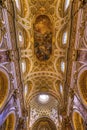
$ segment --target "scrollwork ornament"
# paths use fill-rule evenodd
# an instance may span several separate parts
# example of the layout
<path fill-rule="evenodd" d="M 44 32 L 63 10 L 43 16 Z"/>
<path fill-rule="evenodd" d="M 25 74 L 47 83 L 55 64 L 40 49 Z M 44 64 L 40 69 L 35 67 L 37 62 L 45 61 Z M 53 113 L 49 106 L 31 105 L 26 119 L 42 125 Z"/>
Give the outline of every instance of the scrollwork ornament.
<path fill-rule="evenodd" d="M 6 29 L 4 25 L 4 21 L 0 19 L 0 47 L 2 45 L 3 37 L 4 37 L 6 33 Z"/>

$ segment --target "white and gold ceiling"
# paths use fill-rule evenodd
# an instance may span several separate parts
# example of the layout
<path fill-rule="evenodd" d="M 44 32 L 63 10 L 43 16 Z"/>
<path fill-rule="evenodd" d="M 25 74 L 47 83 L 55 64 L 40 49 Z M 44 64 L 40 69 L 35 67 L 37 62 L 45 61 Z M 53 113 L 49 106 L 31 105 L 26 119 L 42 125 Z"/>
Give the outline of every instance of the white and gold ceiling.
<path fill-rule="evenodd" d="M 44 117 L 48 117 L 53 120 L 56 125 L 57 127 L 59 118 L 58 111 L 59 107 L 63 106 L 64 100 L 63 101 L 64 91 L 64 84 L 66 79 L 67 61 L 67 51 L 69 43 L 70 21 L 71 10 L 70 7 L 70 0 L 62 0 L 64 1 L 58 0 L 25 0 L 21 1 L 15 0 L 16 12 L 16 21 L 17 43 L 20 57 L 20 61 L 21 75 L 24 87 L 23 89 L 24 93 L 25 104 L 26 108 L 30 109 L 30 126 L 39 118 Z M 40 98 L 41 96 L 42 100 L 41 102 Z M 46 101 L 48 97 L 48 101 L 46 103 Z M 61 120 L 62 116 L 60 119 Z"/>

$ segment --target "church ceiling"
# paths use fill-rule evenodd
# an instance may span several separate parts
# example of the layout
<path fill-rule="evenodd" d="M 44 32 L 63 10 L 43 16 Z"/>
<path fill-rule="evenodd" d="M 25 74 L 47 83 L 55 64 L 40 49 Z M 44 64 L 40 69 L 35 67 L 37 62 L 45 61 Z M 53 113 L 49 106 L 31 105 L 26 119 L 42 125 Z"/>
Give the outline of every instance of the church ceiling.
<path fill-rule="evenodd" d="M 4 123 L 4 126 L 8 129 L 11 127 L 12 130 L 17 121 L 17 129 L 27 127 L 27 129 L 40 129 L 41 127 L 44 129 L 66 129 L 71 129 L 71 125 L 75 130 L 80 129 L 85 129 L 85 120 L 87 120 L 86 107 L 87 109 L 87 57 L 87 50 L 86 52 L 87 44 L 87 37 L 86 39 L 87 31 L 86 16 L 87 12 L 86 8 L 87 4 L 83 1 L 57 0 L 16 0 L 12 1 L 10 0 L 4 1 L 6 2 L 1 1 L 0 6 L 0 43 L 0 113 L 0 125 Z M 14 125 L 10 125 L 10 121 L 11 119 Z M 52 123 L 51 126 L 48 124 Z"/>
<path fill-rule="evenodd" d="M 17 9 L 16 12 L 16 16 L 17 20 L 16 25 L 17 29 L 17 37 L 18 35 L 17 41 L 19 49 L 20 61 L 21 74 L 23 82 L 24 88 L 23 87 L 24 92 L 25 104 L 26 107 L 29 107 L 29 103 L 32 104 L 37 104 L 38 107 L 37 98 L 38 97 L 34 95 L 38 95 L 41 93 L 47 94 L 55 97 L 54 101 L 49 104 L 48 109 L 50 105 L 50 109 L 51 108 L 51 103 L 55 104 L 54 103 L 56 99 L 55 98 L 57 98 L 58 102 L 62 107 L 63 99 L 64 87 L 64 83 L 66 79 L 67 61 L 67 53 L 69 42 L 70 20 L 69 22 L 70 16 L 70 11 L 69 4 L 70 6 L 70 1 L 63 1 L 63 3 L 59 0 L 47 0 L 49 1 L 43 0 L 25 0 L 20 2 L 22 3 L 20 4 L 16 2 Z M 32 97 L 35 96 L 34 98 Z M 29 102 L 31 101 L 32 103 Z"/>

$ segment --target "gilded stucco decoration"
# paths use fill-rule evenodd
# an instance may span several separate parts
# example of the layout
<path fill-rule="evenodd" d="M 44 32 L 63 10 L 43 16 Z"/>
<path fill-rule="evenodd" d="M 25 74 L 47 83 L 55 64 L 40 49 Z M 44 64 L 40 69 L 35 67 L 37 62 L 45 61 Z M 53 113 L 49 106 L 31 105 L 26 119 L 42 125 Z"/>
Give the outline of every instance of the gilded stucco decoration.
<path fill-rule="evenodd" d="M 82 71 L 82 73 L 80 73 L 78 80 L 78 87 L 80 95 L 81 98 L 84 104 L 87 105 L 87 70 L 83 70 L 85 71 Z"/>
<path fill-rule="evenodd" d="M 23 0 L 25 1 L 21 1 L 21 7 L 23 11 L 21 14 L 17 12 L 16 14 L 17 20 L 16 24 L 19 29 L 17 31 L 17 36 L 18 35 L 20 35 L 18 42 L 20 61 L 20 65 L 24 88 L 23 89 L 25 102 L 25 106 L 30 110 L 30 105 L 29 107 L 31 97 L 35 97 L 35 94 L 44 93 L 48 92 L 48 94 L 51 94 L 58 99 L 58 102 L 62 108 L 63 104 L 64 105 L 63 97 L 64 91 L 64 85 L 66 77 L 67 59 L 68 40 L 70 24 L 69 17 L 70 19 L 70 12 L 64 14 L 63 15 L 64 11 L 61 7 L 63 5 L 60 0 L 32 0 Z M 62 14 L 61 16 L 60 14 L 60 9 Z M 47 114 L 45 113 L 44 117 Z M 19 34 L 23 34 L 24 35 L 21 35 Z M 21 31 L 23 30 L 23 33 Z M 21 32 L 22 33 L 18 33 L 19 32 Z M 23 42 L 20 41 L 22 41 L 23 38 Z M 52 111 L 48 112 L 51 113 L 51 112 Z M 55 119 L 54 122 L 56 122 Z M 22 30 L 20 29 L 23 28 Z"/>
<path fill-rule="evenodd" d="M 77 49 L 81 49 L 81 51 L 83 47 L 84 51 L 87 47 L 87 11 L 86 7 L 87 9 L 87 4 L 85 4 L 83 9 L 80 9 L 78 16 L 77 30 L 77 34 L 75 35 L 77 35 L 76 40 L 76 45 L 75 45 Z"/>
<path fill-rule="evenodd" d="M 87 42 L 86 37 L 87 39 L 87 28 L 86 30 L 87 22 L 87 4 L 80 4 L 83 2 L 79 1 L 77 2 L 73 2 L 72 13 L 73 11 L 72 15 L 73 19 L 72 21 L 73 25 L 71 33 L 71 40 L 70 44 L 71 46 L 69 60 L 70 64 L 69 63 L 69 72 L 67 75 L 68 79 L 67 82 L 69 85 L 69 80 L 70 78 L 71 80 L 70 87 L 71 87 L 73 91 L 71 95 L 70 103 L 69 107 L 70 106 L 69 110 L 70 114 L 72 110 L 70 109 L 73 107 L 77 109 L 82 115 L 85 121 L 87 118 L 87 113 L 86 115 L 87 111 L 86 113 L 87 107 L 87 100 L 86 102 L 87 98 L 86 99 L 87 95 L 87 88 L 86 90 L 87 86 L 86 84 L 87 66 L 87 45 L 86 47 Z M 71 51 L 72 50 L 74 55 L 74 59 L 71 59 L 72 52 Z M 69 79 L 70 72 L 70 70 L 73 70 L 71 72 L 71 76 Z M 78 129 L 80 129 L 80 125 L 78 125 Z M 75 6 L 77 3 L 77 8 L 75 8 Z M 75 14 L 76 10 L 78 10 L 77 14 L 76 12 Z M 74 65 L 70 65 L 71 64 L 73 64 Z M 81 129 L 86 129 L 84 128 L 83 128 Z M 72 66 L 72 69 L 71 68 Z"/>
<path fill-rule="evenodd" d="M 1 20 L 1 17 L 0 20 L 0 47 L 1 47 L 3 40 L 4 37 L 6 37 L 6 32 L 5 21 L 3 19 L 3 15 Z M 4 14 L 4 13 L 3 12 L 3 14 Z"/>
<path fill-rule="evenodd" d="M 78 95 L 79 95 L 81 100 L 86 107 L 87 104 L 87 97 L 86 99 L 87 95 L 87 86 L 86 81 L 87 83 L 87 76 L 86 78 L 87 72 L 87 66 L 86 62 L 87 58 L 86 59 L 87 55 L 87 50 L 86 52 L 87 46 L 87 28 L 86 30 L 87 26 L 87 18 L 86 13 L 87 15 L 87 11 L 86 7 L 87 9 L 87 3 L 86 5 L 85 3 L 84 8 L 82 8 L 79 10 L 78 17 L 77 28 L 76 35 L 75 46 L 76 51 L 77 49 L 77 54 L 76 58 L 77 56 L 76 60 L 77 60 L 74 64 L 74 66 L 76 70 L 74 70 L 72 71 L 76 74 L 74 74 L 74 78 L 78 88 Z"/>
<path fill-rule="evenodd" d="M 44 103 L 40 102 L 38 96 L 39 98 L 39 94 L 35 96 L 35 98 L 34 96 L 30 102 L 30 127 L 32 127 L 32 126 L 35 122 L 36 121 L 40 118 L 43 118 L 44 116 L 49 118 L 54 122 L 57 127 L 58 125 L 59 120 L 58 117 L 58 105 L 59 105 L 57 100 L 51 95 L 47 95 L 49 96 L 49 99 L 47 103 Z"/>
<path fill-rule="evenodd" d="M 35 129 L 39 130 L 43 129 L 50 130 L 60 130 L 64 129 L 71 130 L 73 129 L 78 130 L 82 130 L 86 129 L 87 119 L 87 57 L 87 19 L 87 8 L 86 10 L 87 5 L 85 1 L 77 0 L 9 0 L 5 1 L 7 6 L 3 5 L 3 0 L 1 0 L 0 7 L 0 49 L 1 47 L 0 54 L 0 111 L 0 129 L 11 130 L 18 129 L 35 130 Z M 16 114 L 10 112 L 15 109 Z"/>
<path fill-rule="evenodd" d="M 8 74 L 1 68 L 0 71 L 0 110 L 2 108 L 8 96 L 9 86 L 10 85 L 9 82 Z M 1 72 L 1 70 L 2 70 L 2 71 Z"/>
<path fill-rule="evenodd" d="M 66 65 L 64 66 L 67 66 L 66 59 L 67 51 L 67 47 L 66 44 L 64 48 L 59 46 L 59 36 L 61 29 L 63 33 L 63 31 L 66 26 L 67 22 L 66 17 L 69 17 L 70 15 L 67 16 L 67 15 L 62 18 L 59 14 L 58 10 L 60 3 L 60 2 L 56 0 L 54 1 L 44 1 L 46 0 L 40 1 L 42 0 L 36 1 L 32 1 L 26 1 L 27 5 L 24 4 L 24 11 L 26 8 L 25 18 L 24 16 L 23 18 L 17 14 L 18 21 L 17 25 L 20 24 L 25 31 L 27 35 L 26 34 L 27 41 L 27 45 L 26 49 L 22 48 L 21 50 L 20 48 L 20 57 L 21 59 L 24 58 L 28 59 L 29 62 L 27 63 L 30 69 L 29 70 L 26 74 L 23 75 L 24 85 L 27 84 L 28 81 L 32 82 L 32 91 L 34 87 L 34 91 L 32 92 L 38 91 L 38 89 L 45 87 L 49 89 L 54 91 L 57 95 L 57 90 L 56 85 L 55 85 L 57 81 L 64 82 L 65 78 L 66 71 L 62 72 L 61 70 L 61 66 L 59 62 L 59 59 L 62 58 Z M 42 43 L 43 45 L 44 42 L 44 45 L 41 46 L 43 47 L 39 46 L 41 45 L 35 46 L 35 40 L 37 43 L 36 38 L 36 25 L 38 30 L 39 28 L 42 30 L 40 39 Z M 41 59 L 39 61 L 38 58 L 39 55 L 42 51 L 39 54 L 38 49 L 38 48 L 41 48 L 41 50 L 46 49 L 44 54 L 44 55 L 39 58 Z M 45 34 L 42 33 L 48 32 L 50 33 L 50 35 L 47 40 L 49 41 L 42 40 L 45 36 Z M 47 60 L 45 62 L 44 56 L 48 57 L 47 58 Z M 45 20 L 45 24 L 43 24 L 41 20 L 42 18 L 44 22 Z M 39 24 L 34 23 L 37 22 L 39 19 L 40 18 Z M 48 20 L 49 22 L 49 26 L 47 26 Z M 48 43 L 48 48 L 44 46 L 46 46 L 47 46 Z M 67 30 L 67 32 L 69 28 L 68 26 Z M 45 55 L 46 51 L 47 53 L 47 55 Z M 27 8 L 29 9 L 27 11 L 26 7 Z M 44 30 L 43 27 L 43 26 L 45 26 Z M 28 93 L 28 97 L 29 99 L 29 95 Z M 66 43 L 67 45 L 69 44 L 67 43 Z M 49 12 L 48 10 L 49 8 Z M 53 30 L 52 28 L 53 26 Z M 44 36 L 42 36 L 43 34 Z M 42 59 L 40 58 L 42 57 Z M 45 32 L 44 31 L 45 29 Z"/>
<path fill-rule="evenodd" d="M 15 124 L 16 120 L 15 115 L 14 113 L 10 113 L 6 119 L 7 120 L 3 123 L 5 124 L 3 125 L 5 130 L 14 130 L 15 128 Z"/>
<path fill-rule="evenodd" d="M 85 126 L 84 128 L 84 121 L 80 113 L 76 112 L 73 112 L 72 118 L 73 124 L 75 130 L 84 130 Z"/>
<path fill-rule="evenodd" d="M 32 130 L 40 130 L 44 129 L 49 130 L 56 130 L 56 128 L 53 122 L 48 118 L 39 118 L 41 119 L 37 120 L 37 122 L 33 125 Z"/>

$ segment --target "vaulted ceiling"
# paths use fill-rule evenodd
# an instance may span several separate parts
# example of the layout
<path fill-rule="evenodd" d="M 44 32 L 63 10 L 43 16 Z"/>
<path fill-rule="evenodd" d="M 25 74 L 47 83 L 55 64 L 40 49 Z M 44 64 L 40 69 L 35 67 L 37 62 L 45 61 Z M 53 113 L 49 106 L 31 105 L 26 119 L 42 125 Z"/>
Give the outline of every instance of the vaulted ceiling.
<path fill-rule="evenodd" d="M 12 0 L 14 1 L 8 0 L 7 1 L 0 3 L 0 17 L 1 15 L 0 24 L 0 48 L 1 46 L 0 55 L 0 63 L 1 61 L 0 70 L 0 125 L 4 123 L 4 128 L 13 130 L 15 126 L 15 128 L 24 130 L 25 128 L 28 130 L 30 129 L 35 130 L 39 129 L 58 130 L 71 130 L 73 129 L 78 130 L 83 130 L 86 128 L 85 123 L 87 119 L 87 18 L 87 8 L 86 10 L 87 5 L 85 1 L 73 0 Z M 14 111 L 11 114 L 11 110 L 16 110 Z M 13 126 L 9 124 L 12 122 Z M 6 109 L 4 107 L 6 103 Z M 2 115 L 6 115 L 5 117 Z"/>
<path fill-rule="evenodd" d="M 25 0 L 18 3 L 18 1 L 15 1 L 16 7 L 17 5 L 16 16 L 17 20 L 16 24 L 17 38 L 17 42 L 19 49 L 20 60 L 21 76 L 23 81 L 24 89 L 23 87 L 24 92 L 25 106 L 29 109 L 30 107 L 30 114 L 31 112 L 30 118 L 31 122 L 35 122 L 31 119 L 35 120 L 41 117 L 48 116 L 46 117 L 52 118 L 52 119 L 57 126 L 58 124 L 58 120 L 61 120 L 62 117 L 59 118 L 58 112 L 61 107 L 64 106 L 64 85 L 66 80 L 67 68 L 67 56 L 69 44 L 70 28 L 71 22 L 70 24 L 71 8 L 70 9 L 71 4 L 69 0 L 60 1 L 62 0 L 47 0 L 49 1 L 43 0 Z M 48 103 L 44 103 L 39 100 L 38 96 L 42 96 L 43 101 L 48 95 L 49 99 Z"/>

